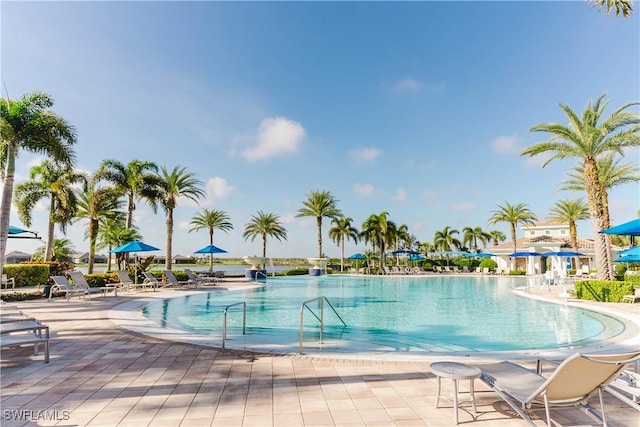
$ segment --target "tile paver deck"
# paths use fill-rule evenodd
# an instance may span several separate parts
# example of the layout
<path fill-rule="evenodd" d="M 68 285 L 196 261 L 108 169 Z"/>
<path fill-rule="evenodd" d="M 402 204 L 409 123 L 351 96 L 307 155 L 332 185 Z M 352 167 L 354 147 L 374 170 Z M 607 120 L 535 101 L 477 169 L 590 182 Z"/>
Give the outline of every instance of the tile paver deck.
<path fill-rule="evenodd" d="M 108 318 L 108 311 L 116 305 L 146 294 L 140 293 L 125 294 L 116 298 L 65 301 L 61 300 L 13 303 L 51 327 L 51 362 L 44 365 L 42 355 L 33 356 L 31 347 L 3 351 L 1 369 L 1 426 L 10 426 L 189 426 L 449 426 L 453 425 L 453 411 L 446 403 L 436 410 L 434 398 L 437 378 L 428 370 L 430 361 L 351 360 L 292 355 L 258 354 L 168 342 L 140 335 L 119 327 Z M 481 382 L 476 381 L 478 415 L 463 405 L 459 412 L 460 424 L 472 426 L 523 426 L 528 425 Z M 640 413 L 606 394 L 607 415 L 611 426 L 640 426 Z M 552 419 L 558 426 L 593 425 L 595 421 L 576 409 L 552 411 Z M 543 411 L 536 411 L 535 424 L 542 426 Z M 620 309 L 640 314 L 639 310 L 628 304 Z"/>

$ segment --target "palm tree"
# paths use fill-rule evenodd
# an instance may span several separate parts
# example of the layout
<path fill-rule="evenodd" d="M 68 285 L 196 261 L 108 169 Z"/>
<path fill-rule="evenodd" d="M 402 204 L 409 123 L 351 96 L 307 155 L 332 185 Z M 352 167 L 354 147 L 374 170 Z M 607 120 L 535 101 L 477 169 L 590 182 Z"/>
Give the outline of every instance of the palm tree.
<path fill-rule="evenodd" d="M 119 199 L 120 194 L 117 189 L 110 187 L 100 187 L 97 175 L 93 175 L 89 180 L 86 187 L 79 193 L 78 204 L 78 209 L 74 222 L 79 219 L 88 219 L 88 224 L 86 234 L 89 240 L 89 256 L 88 275 L 93 273 L 96 244 L 100 227 L 107 219 L 114 219 L 123 215 L 119 210 L 122 204 Z"/>
<path fill-rule="evenodd" d="M 478 252 L 478 239 L 482 244 L 485 249 L 487 244 L 491 237 L 488 233 L 484 232 L 481 227 L 474 227 L 476 228 L 468 227 L 463 228 L 463 245 L 469 244 L 474 251 L 474 252 Z"/>
<path fill-rule="evenodd" d="M 555 203 L 555 205 L 550 209 L 549 220 L 558 221 L 565 223 L 569 223 L 570 243 L 574 251 L 577 251 L 578 246 L 577 239 L 577 228 L 576 221 L 585 220 L 589 218 L 589 211 L 588 206 L 582 198 L 572 200 L 561 200 Z"/>
<path fill-rule="evenodd" d="M 612 10 L 615 9 L 615 13 L 617 17 L 621 16 L 626 18 L 632 15 L 633 11 L 632 6 L 633 0 L 592 0 L 594 7 L 598 7 L 599 10 L 606 9 L 606 14 L 609 15 Z"/>
<path fill-rule="evenodd" d="M 145 199 L 149 202 L 156 213 L 154 199 L 156 202 L 160 194 L 158 190 L 162 183 L 161 178 L 157 174 L 158 170 L 158 166 L 153 162 L 134 159 L 125 165 L 118 160 L 110 159 L 106 159 L 101 164 L 98 176 L 114 184 L 121 194 L 125 196 L 127 200 L 126 217 L 126 227 L 131 229 L 133 222 L 133 213 L 136 208 L 136 200 Z"/>
<path fill-rule="evenodd" d="M 388 219 L 389 212 L 384 211 L 377 215 L 373 214 L 368 217 L 362 225 L 360 236 L 367 243 L 371 243 L 374 251 L 377 247 L 379 250 L 379 258 L 381 267 L 385 264 L 385 251 L 388 243 L 389 231 L 397 229 L 394 223 Z"/>
<path fill-rule="evenodd" d="M 257 215 L 252 215 L 250 221 L 245 226 L 243 237 L 246 240 L 251 239 L 252 243 L 258 235 L 262 238 L 262 257 L 266 257 L 267 237 L 273 237 L 280 241 L 287 240 L 287 231 L 283 226 L 278 215 L 271 213 L 265 213 L 262 211 L 258 211 Z"/>
<path fill-rule="evenodd" d="M 459 231 L 450 227 L 451 226 L 447 226 L 442 230 L 436 232 L 434 236 L 434 247 L 439 250 L 446 251 L 450 251 L 454 249 L 461 249 L 462 243 L 454 235 L 459 234 Z"/>
<path fill-rule="evenodd" d="M 604 203 L 608 206 L 608 191 L 615 186 L 630 183 L 640 182 L 639 166 L 637 162 L 632 162 L 624 164 L 620 164 L 622 157 L 617 159 L 615 153 L 609 153 L 596 160 L 600 183 L 605 191 L 603 195 Z M 567 175 L 570 179 L 563 182 L 560 190 L 586 192 L 584 185 L 584 168 L 580 166 L 575 166 Z M 610 223 L 608 208 L 605 212 L 606 216 L 605 223 Z"/>
<path fill-rule="evenodd" d="M 356 245 L 358 242 L 358 231 L 352 224 L 352 218 L 348 217 L 337 217 L 332 219 L 332 223 L 334 226 L 329 231 L 329 236 L 341 249 L 341 271 L 344 271 L 344 249 L 345 241 L 351 239 Z"/>
<path fill-rule="evenodd" d="M 506 235 L 500 231 L 498 230 L 492 230 L 487 234 L 489 235 L 492 242 L 493 246 L 497 246 L 500 242 L 502 242 L 506 240 Z"/>
<path fill-rule="evenodd" d="M 113 219 L 109 218 L 105 220 L 98 230 L 98 238 L 96 244 L 96 249 L 108 249 L 108 270 L 111 271 L 111 250 L 130 241 L 142 239 L 137 227 L 133 226 L 129 229 L 126 228 L 125 221 L 125 216 L 122 214 Z M 118 269 L 122 269 L 122 263 L 125 261 L 126 253 L 117 253 L 116 258 Z"/>
<path fill-rule="evenodd" d="M 69 239 L 63 238 L 61 239 L 54 239 L 52 246 L 53 250 L 53 255 L 49 261 L 56 261 L 60 262 L 63 261 L 72 262 L 72 256 L 76 251 L 72 243 Z M 35 261 L 45 261 L 45 253 L 47 249 L 48 245 L 37 248 L 33 253 L 31 259 Z"/>
<path fill-rule="evenodd" d="M 70 167 L 73 163 L 74 155 L 72 147 L 76 142 L 76 136 L 74 128 L 62 118 L 48 109 L 53 105 L 53 100 L 49 95 L 39 92 L 35 92 L 24 96 L 18 100 L 7 99 L 0 101 L 0 168 L 4 182 L 0 207 L 0 273 L 2 273 L 4 264 L 15 175 L 15 160 L 21 149 L 31 152 L 44 154 L 49 158 L 58 163 Z"/>
<path fill-rule="evenodd" d="M 188 232 L 197 231 L 203 229 L 207 229 L 209 233 L 210 245 L 213 245 L 213 240 L 214 230 L 218 229 L 226 233 L 234 228 L 227 213 L 221 210 L 210 210 L 205 208 L 199 213 L 193 217 L 190 223 L 193 227 Z M 209 270 L 213 271 L 213 254 L 209 253 Z"/>
<path fill-rule="evenodd" d="M 49 205 L 49 215 L 47 241 L 45 255 L 45 261 L 52 260 L 54 239 L 54 228 L 57 223 L 62 232 L 66 234 L 66 226 L 71 223 L 77 210 L 77 196 L 74 190 L 74 185 L 86 182 L 86 176 L 60 164 L 45 159 L 41 164 L 32 168 L 30 172 L 30 180 L 18 183 L 15 189 L 15 202 L 20 220 L 27 226 L 31 226 L 31 214 L 37 203 L 43 199 L 48 199 Z"/>
<path fill-rule="evenodd" d="M 166 246 L 166 250 L 165 269 L 171 270 L 172 264 L 172 242 L 174 223 L 173 216 L 173 212 L 177 205 L 177 201 L 181 196 L 196 202 L 206 194 L 202 188 L 203 182 L 196 178 L 195 174 L 187 171 L 185 167 L 176 166 L 170 172 L 165 166 L 161 166 L 159 177 L 161 181 L 159 189 L 161 194 L 158 199 L 166 214 L 166 231 L 167 235 Z M 155 209 L 155 199 L 149 201 Z"/>
<path fill-rule="evenodd" d="M 517 247 L 516 230 L 517 224 L 532 224 L 538 219 L 529 209 L 526 204 L 522 203 L 512 205 L 508 202 L 506 202 L 505 206 L 498 206 L 498 210 L 493 211 L 493 215 L 489 218 L 489 224 L 493 225 L 502 222 L 510 223 L 510 232 L 513 245 L 513 251 L 517 252 Z"/>
<path fill-rule="evenodd" d="M 308 194 L 307 195 L 307 200 L 303 202 L 303 206 L 298 211 L 297 217 L 308 217 L 306 216 L 316 217 L 318 249 L 318 257 L 323 257 L 322 242 L 322 223 L 323 217 L 334 218 L 342 215 L 341 211 L 337 208 L 337 202 L 338 202 L 330 192 L 325 190 L 315 190 Z"/>
<path fill-rule="evenodd" d="M 544 153 L 550 156 L 542 167 L 557 159 L 577 158 L 583 168 L 584 187 L 587 194 L 596 250 L 595 255 L 598 278 L 602 280 L 615 280 L 612 261 L 610 236 L 599 232 L 610 227 L 608 208 L 605 198 L 606 192 L 601 182 L 597 164 L 598 159 L 605 155 L 612 153 L 622 154 L 625 148 L 640 146 L 640 116 L 636 113 L 624 111 L 638 103 L 627 104 L 619 108 L 610 117 L 602 118 L 609 101 L 603 101 L 605 95 L 601 95 L 593 104 L 590 100 L 581 118 L 566 104 L 561 103 L 560 107 L 568 118 L 569 126 L 554 123 L 540 124 L 531 128 L 531 132 L 544 132 L 553 135 L 549 140 L 537 143 L 523 150 L 521 155 L 535 156 Z"/>

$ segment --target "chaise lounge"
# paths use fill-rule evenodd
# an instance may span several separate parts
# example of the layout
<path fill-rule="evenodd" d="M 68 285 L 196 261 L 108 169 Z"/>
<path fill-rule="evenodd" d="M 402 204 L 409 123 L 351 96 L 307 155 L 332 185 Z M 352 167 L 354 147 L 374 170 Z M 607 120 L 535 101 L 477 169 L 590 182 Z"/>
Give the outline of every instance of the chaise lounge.
<path fill-rule="evenodd" d="M 547 377 L 540 375 L 542 361 L 538 361 L 538 371 L 534 372 L 524 367 L 507 361 L 495 364 L 477 365 L 482 371 L 481 379 L 521 416 L 525 420 L 531 425 L 536 426 L 526 412 L 536 405 L 544 406 L 547 425 L 551 427 L 550 408 L 575 407 L 583 410 L 591 417 L 606 425 L 605 410 L 603 402 L 602 392 L 611 382 L 617 378 L 627 365 L 640 359 L 640 352 L 620 354 L 593 354 L 589 355 L 577 353 L 567 358 Z M 597 393 L 599 397 L 601 415 L 588 404 L 588 400 Z"/>

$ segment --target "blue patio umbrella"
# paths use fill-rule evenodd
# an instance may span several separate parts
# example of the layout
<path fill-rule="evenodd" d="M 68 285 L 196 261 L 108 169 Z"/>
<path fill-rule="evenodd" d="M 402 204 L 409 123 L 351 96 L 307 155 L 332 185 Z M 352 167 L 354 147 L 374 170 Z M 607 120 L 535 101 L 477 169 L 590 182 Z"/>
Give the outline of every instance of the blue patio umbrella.
<path fill-rule="evenodd" d="M 112 253 L 126 253 L 137 252 L 152 251 L 159 250 L 158 248 L 154 247 L 143 242 L 139 240 L 134 240 L 115 248 L 110 251 Z"/>
<path fill-rule="evenodd" d="M 225 250 L 217 247 L 211 244 L 205 247 L 195 251 L 194 253 L 203 254 L 227 253 L 229 253 Z"/>
<path fill-rule="evenodd" d="M 153 246 L 147 244 L 139 240 L 134 240 L 108 251 L 111 253 L 127 253 L 138 252 L 155 251 L 160 249 Z M 134 264 L 135 270 L 134 281 L 137 285 L 137 266 L 136 257 L 134 254 Z"/>
<path fill-rule="evenodd" d="M 219 248 L 212 244 L 209 245 L 198 250 L 193 253 L 202 254 L 209 254 L 209 271 L 211 272 L 213 269 L 213 254 L 220 253 L 227 253 L 227 251 L 223 249 Z"/>
<path fill-rule="evenodd" d="M 585 255 L 583 253 L 568 251 L 557 251 L 555 252 L 546 252 L 541 254 L 541 256 L 551 256 L 570 257 L 574 257 L 581 256 Z"/>
<path fill-rule="evenodd" d="M 14 226 L 9 225 L 8 230 L 8 237 L 11 238 L 22 238 L 39 239 L 39 238 L 36 232 L 31 231 L 22 229 Z M 23 236 L 24 233 L 29 233 L 33 235 L 34 236 Z"/>
<path fill-rule="evenodd" d="M 536 252 L 526 252 L 522 251 L 524 252 L 516 252 L 509 254 L 509 257 L 522 257 L 539 256 L 543 256 L 544 254 Z"/>
<path fill-rule="evenodd" d="M 638 218 L 619 225 L 600 231 L 600 233 L 607 234 L 619 235 L 636 236 L 640 236 L 640 218 Z"/>
<path fill-rule="evenodd" d="M 634 247 L 619 251 L 617 253 L 622 256 L 639 255 L 640 255 L 640 246 L 636 246 Z"/>
<path fill-rule="evenodd" d="M 366 258 L 366 256 L 360 253 L 356 253 L 348 257 L 347 259 L 354 260 L 365 260 Z"/>
<path fill-rule="evenodd" d="M 425 260 L 426 258 L 424 255 L 420 254 L 415 254 L 409 257 L 410 262 L 411 261 L 416 261 Z"/>
<path fill-rule="evenodd" d="M 630 262 L 628 263 L 636 262 L 640 262 L 640 255 L 626 255 L 613 260 L 613 262 Z"/>

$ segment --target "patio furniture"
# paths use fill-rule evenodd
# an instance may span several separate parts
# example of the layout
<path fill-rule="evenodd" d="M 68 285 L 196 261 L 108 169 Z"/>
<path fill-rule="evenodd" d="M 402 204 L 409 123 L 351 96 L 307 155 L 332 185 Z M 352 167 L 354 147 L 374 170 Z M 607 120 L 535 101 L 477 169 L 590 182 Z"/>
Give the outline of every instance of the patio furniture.
<path fill-rule="evenodd" d="M 7 290 L 9 285 L 10 283 L 11 285 L 11 290 L 15 289 L 15 278 L 8 278 L 7 274 L 3 273 L 1 277 L 0 288 L 0 290 L 3 285 Z"/>
<path fill-rule="evenodd" d="M 458 423 L 458 408 L 462 402 L 470 401 L 472 406 L 473 412 L 477 414 L 476 407 L 474 385 L 475 379 L 481 377 L 481 370 L 474 366 L 462 363 L 445 361 L 443 362 L 435 362 L 430 365 L 430 369 L 437 378 L 437 382 L 436 401 L 435 405 L 438 409 L 440 399 L 449 400 L 441 396 L 441 382 L 442 378 L 451 378 L 453 381 L 453 386 L 452 401 L 454 413 L 454 419 L 456 426 Z M 459 380 L 470 380 L 469 391 L 469 399 L 460 399 Z"/>
<path fill-rule="evenodd" d="M 90 287 L 83 273 L 79 271 L 72 271 L 69 275 L 77 289 L 84 290 L 88 296 L 95 293 L 102 293 L 103 298 L 105 297 L 107 292 L 117 290 L 115 285 L 100 287 Z"/>
<path fill-rule="evenodd" d="M 65 293 L 66 302 L 70 300 L 71 296 L 77 295 L 81 298 L 87 295 L 86 291 L 72 287 L 65 276 L 51 276 L 51 278 L 54 282 L 54 284 L 51 288 L 49 292 L 49 302 L 54 294 L 54 292 Z"/>
<path fill-rule="evenodd" d="M 566 359 L 546 378 L 541 373 L 542 361 L 538 360 L 538 369 L 534 372 L 520 365 L 507 361 L 495 364 L 480 365 L 482 372 L 481 379 L 521 416 L 525 420 L 531 425 L 536 426 L 526 412 L 535 405 L 544 405 L 547 425 L 551 427 L 550 408 L 560 408 L 575 407 L 583 410 L 590 416 L 606 426 L 605 410 L 602 392 L 617 378 L 627 365 L 640 359 L 640 352 L 620 354 L 594 354 L 588 355 L 576 353 Z M 596 393 L 599 397 L 601 415 L 587 402 Z"/>

